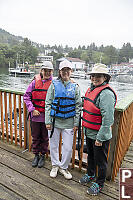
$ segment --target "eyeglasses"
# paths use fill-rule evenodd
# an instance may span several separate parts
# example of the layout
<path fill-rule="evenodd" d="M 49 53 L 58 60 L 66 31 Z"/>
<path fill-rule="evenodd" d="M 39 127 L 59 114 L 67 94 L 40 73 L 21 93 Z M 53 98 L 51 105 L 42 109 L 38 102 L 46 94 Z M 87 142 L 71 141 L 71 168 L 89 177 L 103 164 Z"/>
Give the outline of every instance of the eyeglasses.
<path fill-rule="evenodd" d="M 103 74 L 92 74 L 91 76 L 92 78 L 97 77 L 95 78 L 100 78 L 104 76 Z"/>

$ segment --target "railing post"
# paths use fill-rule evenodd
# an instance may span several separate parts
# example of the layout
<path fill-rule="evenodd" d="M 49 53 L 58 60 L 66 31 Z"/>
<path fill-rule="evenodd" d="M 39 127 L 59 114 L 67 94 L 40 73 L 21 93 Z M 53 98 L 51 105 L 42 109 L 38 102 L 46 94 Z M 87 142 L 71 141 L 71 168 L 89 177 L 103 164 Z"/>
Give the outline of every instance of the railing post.
<path fill-rule="evenodd" d="M 110 148 L 108 160 L 108 165 L 107 169 L 106 178 L 107 180 L 111 180 L 112 176 L 113 168 L 115 153 L 115 152 L 117 141 L 118 132 L 120 119 L 121 115 L 121 112 L 120 112 L 116 110 L 115 109 L 114 123 L 112 129 L 112 138 L 110 144 Z"/>
<path fill-rule="evenodd" d="M 75 157 L 76 145 L 76 141 L 77 131 L 75 129 L 73 139 L 73 145 L 72 158 L 72 168 L 74 168 L 75 164 Z"/>
<path fill-rule="evenodd" d="M 4 123 L 3 110 L 3 104 L 2 91 L 0 93 L 0 99 L 1 113 L 1 121 L 2 135 L 2 140 L 4 140 Z"/>

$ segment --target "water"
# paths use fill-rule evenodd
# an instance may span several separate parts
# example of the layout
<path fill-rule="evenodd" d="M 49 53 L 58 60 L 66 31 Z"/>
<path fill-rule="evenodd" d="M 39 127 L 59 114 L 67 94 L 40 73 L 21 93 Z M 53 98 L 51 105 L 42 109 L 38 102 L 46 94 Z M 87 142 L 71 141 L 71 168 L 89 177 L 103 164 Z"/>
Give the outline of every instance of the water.
<path fill-rule="evenodd" d="M 10 90 L 15 90 L 23 92 L 25 92 L 25 91 L 30 83 L 33 79 L 33 77 L 17 77 L 9 76 L 7 70 L 0 69 L 0 87 L 5 88 L 12 89 Z M 111 86 L 115 91 L 118 97 L 118 101 L 124 98 L 130 94 L 133 93 L 133 83 L 131 82 L 130 81 L 131 78 L 129 76 L 129 83 L 128 80 L 128 76 L 127 79 L 127 84 L 124 80 L 124 82 L 118 82 L 118 79 L 110 81 L 110 84 Z M 87 80 L 83 79 L 75 79 L 75 80 L 78 84 L 80 87 L 82 95 L 84 95 L 87 89 L 90 85 L 90 81 L 88 78 Z"/>

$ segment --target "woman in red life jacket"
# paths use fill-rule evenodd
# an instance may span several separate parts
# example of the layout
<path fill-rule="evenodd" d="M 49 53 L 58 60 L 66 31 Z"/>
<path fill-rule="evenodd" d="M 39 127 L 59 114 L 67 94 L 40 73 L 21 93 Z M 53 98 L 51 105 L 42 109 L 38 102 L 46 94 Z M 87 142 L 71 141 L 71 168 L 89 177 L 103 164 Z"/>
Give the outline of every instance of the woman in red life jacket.
<path fill-rule="evenodd" d="M 31 82 L 26 91 L 24 95 L 24 101 L 26 104 L 28 111 L 30 114 L 31 124 L 32 140 L 32 144 L 33 152 L 35 156 L 32 162 L 32 167 L 36 167 L 38 166 L 39 168 L 43 167 L 45 160 L 45 155 L 48 150 L 48 132 L 46 128 L 45 121 L 45 102 L 47 91 L 52 81 L 53 68 L 53 64 L 49 61 L 45 61 L 42 66 L 41 69 L 40 74 L 36 75 L 34 80 Z"/>
<path fill-rule="evenodd" d="M 114 121 L 114 111 L 116 103 L 116 95 L 114 91 L 109 84 L 110 77 L 107 66 L 100 63 L 96 63 L 90 73 L 91 85 L 88 89 L 86 93 L 84 98 L 83 113 L 82 122 L 83 130 L 86 136 L 86 142 L 88 158 L 87 174 L 82 177 L 79 182 L 82 184 L 86 184 L 94 180 L 96 181 L 88 188 L 87 193 L 91 195 L 97 195 L 101 190 L 103 188 L 106 176 L 107 164 L 107 159 L 109 144 L 110 140 L 112 137 L 111 127 Z M 96 166 L 98 166 L 98 175 L 96 178 Z"/>

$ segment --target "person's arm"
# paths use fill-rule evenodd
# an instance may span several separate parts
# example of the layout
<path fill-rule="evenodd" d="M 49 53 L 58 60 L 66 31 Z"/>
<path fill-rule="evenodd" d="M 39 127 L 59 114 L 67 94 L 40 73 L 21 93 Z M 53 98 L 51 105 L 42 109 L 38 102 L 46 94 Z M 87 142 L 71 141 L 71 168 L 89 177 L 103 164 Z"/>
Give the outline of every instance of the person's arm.
<path fill-rule="evenodd" d="M 101 146 L 97 143 L 101 143 L 102 145 L 102 142 L 108 140 L 109 137 L 111 132 L 111 127 L 114 122 L 114 113 L 115 97 L 113 92 L 109 90 L 105 90 L 101 92 L 100 96 L 99 107 L 101 112 L 102 118 L 102 124 L 99 131 L 98 132 L 96 139 L 97 146 Z"/>
<path fill-rule="evenodd" d="M 33 80 L 28 87 L 23 97 L 25 103 L 28 110 L 28 112 L 32 112 L 36 109 L 35 108 L 32 103 L 32 92 L 35 86 L 35 80 Z"/>
<path fill-rule="evenodd" d="M 52 119 L 50 115 L 51 109 L 51 105 L 53 101 L 54 97 L 54 86 L 52 82 L 50 86 L 48 89 L 45 102 L 45 121 L 46 127 L 49 131 L 50 129 L 51 131 Z"/>

